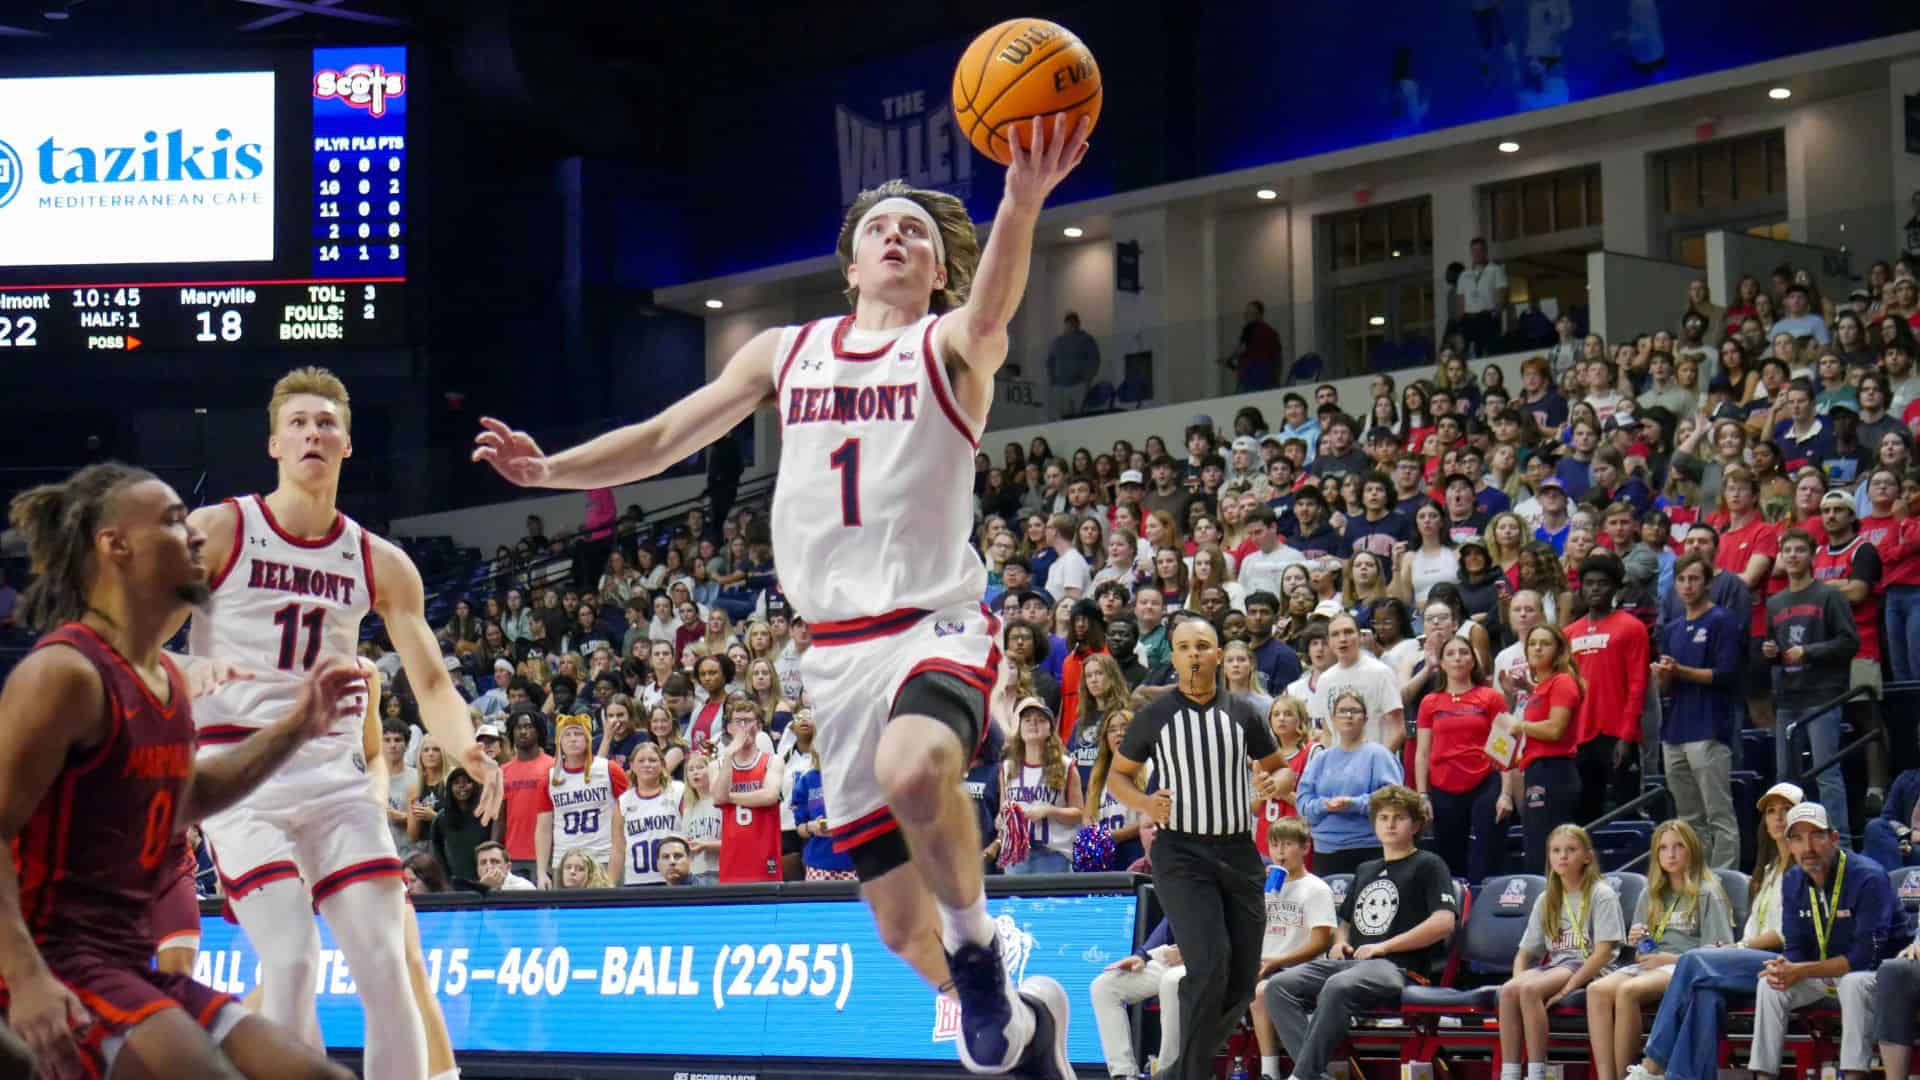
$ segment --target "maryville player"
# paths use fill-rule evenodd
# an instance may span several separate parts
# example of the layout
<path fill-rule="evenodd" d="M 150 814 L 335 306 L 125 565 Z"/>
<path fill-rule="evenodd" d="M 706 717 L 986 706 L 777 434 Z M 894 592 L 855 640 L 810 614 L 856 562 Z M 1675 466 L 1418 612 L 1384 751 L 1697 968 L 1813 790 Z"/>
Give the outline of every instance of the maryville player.
<path fill-rule="evenodd" d="M 619 881 L 625 885 L 651 885 L 664 883 L 658 857 L 661 843 L 671 836 L 684 836 L 681 808 L 685 793 L 683 783 L 665 776 L 660 748 L 649 741 L 637 745 L 628 759 L 633 771 L 633 784 L 618 798 L 624 834 L 624 872 Z"/>
<path fill-rule="evenodd" d="M 759 705 L 743 697 L 729 700 L 725 743 L 717 749 L 709 770 L 709 785 L 720 814 L 719 884 L 782 881 L 780 807 L 785 763 L 760 740 L 762 724 Z"/>
<path fill-rule="evenodd" d="M 966 541 L 972 530 L 972 460 L 1008 347 L 1008 325 L 1026 287 L 1035 222 L 1047 195 L 1084 156 L 1088 121 L 1067 132 L 1064 116 L 1034 119 L 1030 149 L 1013 140 L 1003 196 L 983 255 L 961 201 L 894 181 L 858 196 L 846 216 L 837 242 L 854 314 L 760 333 L 735 354 L 715 380 L 655 417 L 550 457 L 528 435 L 488 418 L 474 454 L 515 484 L 593 490 L 652 477 L 725 434 L 771 397 L 779 411 L 782 447 L 771 526 L 787 601 L 811 626 L 813 646 L 802 656 L 802 678 L 818 712 L 828 809 L 839 847 L 850 851 L 883 940 L 937 987 L 951 982 L 961 1011 L 960 1057 L 972 1071 L 1072 1075 L 1065 1054 L 1066 998 L 1055 982 L 1037 977 L 1012 994 L 985 904 L 978 823 L 960 783 L 987 721 L 986 704 L 998 666 L 991 621 L 982 607 L 986 570 Z"/>
<path fill-rule="evenodd" d="M 555 743 L 558 752 L 546 783 L 536 799 L 539 810 L 535 835 L 537 886 L 543 890 L 553 887 L 560 860 L 573 851 L 584 850 L 618 883 L 623 863 L 613 859 L 614 838 L 623 835 L 619 798 L 630 786 L 625 770 L 594 754 L 589 716 L 576 714 L 557 718 Z"/>
<path fill-rule="evenodd" d="M 451 758 L 484 783 L 483 820 L 499 806 L 500 772 L 475 741 L 465 704 L 454 690 L 424 615 L 424 592 L 418 572 L 404 552 L 340 514 L 336 507 L 341 466 L 351 452 L 349 395 L 339 379 L 322 369 L 303 367 L 277 381 L 268 406 L 268 452 L 279 468 L 276 489 L 196 510 L 192 523 L 205 534 L 214 609 L 193 619 L 189 677 L 201 684 L 214 659 L 250 670 L 255 678 L 218 685 L 195 703 L 199 754 L 212 761 L 278 711 L 302 673 L 326 656 L 353 656 L 363 616 L 377 611 L 402 663 L 425 725 Z M 378 1080 L 427 1076 L 424 1024 L 409 989 L 404 940 L 404 893 L 399 861 L 383 810 L 366 798 L 367 767 L 357 731 L 309 745 L 266 785 L 204 825 L 228 904 L 262 959 L 262 1013 L 322 1046 L 315 1004 L 320 943 L 312 912 L 325 917 L 353 973 L 365 1015 L 367 1076 Z"/>
<path fill-rule="evenodd" d="M 328 657 L 301 675 L 287 701 L 224 755 L 195 762 L 193 713 L 185 678 L 161 650 L 186 607 L 207 598 L 201 534 L 188 523 L 188 510 L 170 487 L 142 470 L 106 463 L 16 497 L 10 521 L 26 537 L 36 579 L 22 601 L 27 623 L 47 632 L 0 690 L 0 838 L 13 854 L 0 864 L 0 1010 L 35 1055 L 39 1075 L 103 1077 L 347 1077 L 294 1035 L 185 975 L 155 970 L 152 910 L 161 892 L 176 878 L 183 829 L 200 818 L 236 803 L 315 737 L 353 729 L 368 693 L 363 669 L 350 657 Z"/>

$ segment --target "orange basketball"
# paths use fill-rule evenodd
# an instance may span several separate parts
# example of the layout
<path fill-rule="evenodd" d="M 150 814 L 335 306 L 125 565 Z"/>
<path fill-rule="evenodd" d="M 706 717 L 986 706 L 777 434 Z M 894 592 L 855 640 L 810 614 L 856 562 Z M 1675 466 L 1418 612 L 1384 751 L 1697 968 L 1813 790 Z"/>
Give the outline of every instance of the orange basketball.
<path fill-rule="evenodd" d="M 981 33 L 967 48 L 954 75 L 952 98 L 959 129 L 981 153 L 1004 165 L 1012 160 L 1008 137 L 1016 132 L 1022 146 L 1030 145 L 1032 118 L 1066 112 L 1068 133 L 1085 117 L 1097 123 L 1102 100 L 1101 76 L 1093 55 L 1073 32 L 1043 19 L 1012 19 Z"/>

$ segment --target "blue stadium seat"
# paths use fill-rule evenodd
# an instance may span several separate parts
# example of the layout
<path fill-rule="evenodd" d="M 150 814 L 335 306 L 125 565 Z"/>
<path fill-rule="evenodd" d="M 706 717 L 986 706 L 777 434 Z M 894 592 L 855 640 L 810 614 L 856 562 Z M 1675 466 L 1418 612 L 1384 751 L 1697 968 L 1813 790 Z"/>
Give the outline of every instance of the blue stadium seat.
<path fill-rule="evenodd" d="M 1319 379 L 1324 365 L 1322 356 L 1316 352 L 1309 352 L 1298 357 L 1288 371 L 1286 381 L 1288 385 Z"/>
<path fill-rule="evenodd" d="M 1592 837 L 1603 871 L 1614 871 L 1634 859 L 1645 855 L 1650 846 L 1655 823 L 1649 821 L 1621 820 L 1602 826 L 1594 832 Z"/>
<path fill-rule="evenodd" d="M 1460 963 L 1465 977 L 1492 981 L 1470 988 L 1438 986 L 1408 986 L 1403 993 L 1402 1002 L 1408 1012 L 1492 1012 L 1497 1006 L 1497 986 L 1511 973 L 1515 956 L 1537 898 L 1547 886 L 1544 876 L 1522 874 L 1491 877 L 1479 886 L 1464 927 L 1458 934 Z"/>
<path fill-rule="evenodd" d="M 1078 413 L 1083 416 L 1112 412 L 1116 396 L 1114 384 L 1106 380 L 1099 380 L 1091 385 Z"/>
<path fill-rule="evenodd" d="M 1324 875 L 1323 879 L 1329 885 L 1336 911 L 1344 904 L 1345 900 L 1353 879 L 1353 874 L 1341 874 Z"/>
<path fill-rule="evenodd" d="M 1771 729 L 1745 729 L 1740 732 L 1739 760 L 1738 765 L 1742 771 L 1749 771 L 1759 776 L 1765 786 L 1771 786 L 1775 777 L 1775 736 Z"/>
<path fill-rule="evenodd" d="M 1750 880 L 1744 872 L 1734 868 L 1716 870 L 1715 874 L 1728 897 L 1732 912 L 1732 925 L 1736 934 L 1740 933 L 1746 921 L 1750 906 Z M 1630 917 L 1631 912 L 1623 912 L 1623 916 Z"/>
<path fill-rule="evenodd" d="M 1119 406 L 1137 409 L 1143 406 L 1151 397 L 1148 385 L 1142 380 L 1129 377 L 1122 381 L 1117 391 L 1116 399 Z"/>

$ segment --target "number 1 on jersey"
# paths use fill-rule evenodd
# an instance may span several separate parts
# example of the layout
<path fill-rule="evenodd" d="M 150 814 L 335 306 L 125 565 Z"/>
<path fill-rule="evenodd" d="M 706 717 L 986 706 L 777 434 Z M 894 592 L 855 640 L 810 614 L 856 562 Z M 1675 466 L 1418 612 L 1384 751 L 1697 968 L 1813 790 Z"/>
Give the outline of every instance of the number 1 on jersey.
<path fill-rule="evenodd" d="M 859 459 L 860 439 L 849 438 L 829 456 L 831 468 L 841 473 L 841 496 L 844 526 L 855 527 L 862 525 L 859 501 Z"/>

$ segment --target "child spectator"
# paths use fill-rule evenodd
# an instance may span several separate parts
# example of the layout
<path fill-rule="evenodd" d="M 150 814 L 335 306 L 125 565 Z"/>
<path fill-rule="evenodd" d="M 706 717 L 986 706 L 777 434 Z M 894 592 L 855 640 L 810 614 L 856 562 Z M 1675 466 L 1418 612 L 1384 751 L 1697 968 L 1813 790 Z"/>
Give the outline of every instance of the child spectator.
<path fill-rule="evenodd" d="M 668 837 L 683 834 L 684 828 L 681 813 L 685 793 L 683 784 L 665 777 L 663 757 L 658 745 L 640 742 L 632 755 L 633 783 L 619 798 L 619 812 L 624 836 L 618 883 L 624 885 L 660 884 L 664 882 L 658 855 L 661 844 Z"/>
<path fill-rule="evenodd" d="M 1618 896 L 1601 878 L 1591 837 L 1578 825 L 1562 824 L 1548 836 L 1547 887 L 1534 906 L 1515 958 L 1513 977 L 1499 989 L 1499 1025 L 1502 1059 L 1501 1080 L 1520 1080 L 1524 1068 L 1526 1080 L 1544 1080 L 1549 1049 L 1549 1010 L 1574 992 L 1586 986 L 1611 964 L 1626 933 Z"/>
<path fill-rule="evenodd" d="M 721 845 L 721 820 L 719 808 L 711 797 L 709 759 L 700 751 L 696 749 L 689 752 L 685 767 L 686 780 L 681 811 L 681 818 L 686 831 L 690 860 L 688 870 L 691 883 L 697 885 L 718 884 L 718 857 Z"/>
<path fill-rule="evenodd" d="M 1269 774 L 1256 766 L 1254 772 L 1254 797 L 1255 840 L 1264 861 L 1274 862 L 1267 840 L 1270 826 L 1279 820 L 1299 817 L 1296 801 L 1298 783 L 1313 755 L 1324 747 L 1311 737 L 1311 722 L 1305 703 L 1296 698 L 1282 697 L 1275 700 L 1267 712 L 1267 722 L 1287 763 L 1282 769 Z"/>
<path fill-rule="evenodd" d="M 612 884 L 604 868 L 583 849 L 574 849 L 562 857 L 555 887 L 567 890 L 609 888 Z"/>
<path fill-rule="evenodd" d="M 1071 854 L 1084 800 L 1078 772 L 1070 766 L 1050 711 L 1043 702 L 1030 697 L 1021 701 L 1014 710 L 1019 720 L 1018 737 L 1009 740 L 1002 764 L 1002 789 L 1005 803 L 1018 805 L 1027 820 L 1029 848 L 1028 859 L 1007 867 L 1008 874 L 1070 873 Z"/>
<path fill-rule="evenodd" d="M 1260 1055 L 1262 1080 L 1281 1080 L 1276 1034 L 1263 1004 L 1268 981 L 1280 972 L 1324 957 L 1332 944 L 1338 920 L 1331 888 L 1306 868 L 1311 848 L 1311 833 L 1301 819 L 1290 816 L 1264 827 L 1266 849 L 1273 855 L 1272 862 L 1286 872 L 1282 888 L 1265 892 L 1266 920 L 1258 978 L 1251 1015 Z"/>

